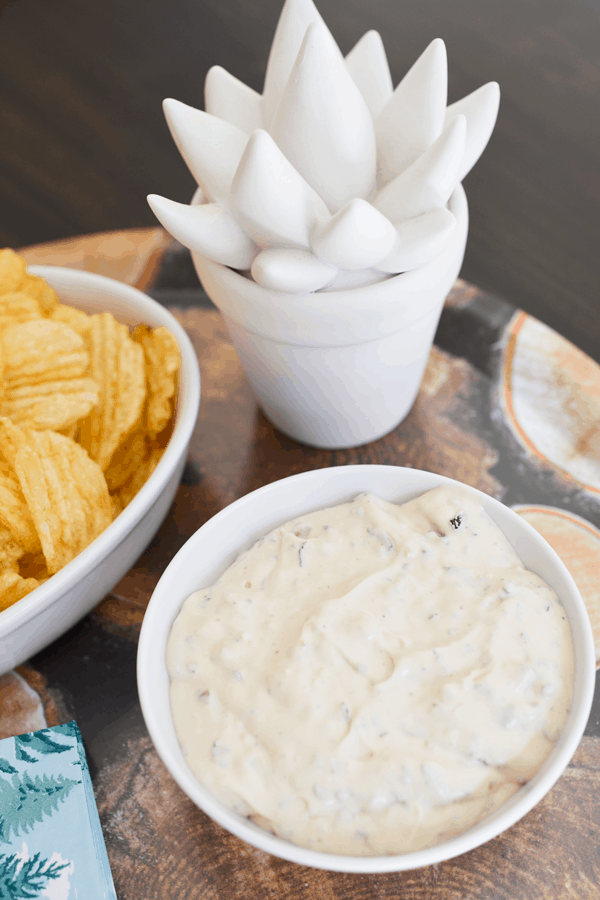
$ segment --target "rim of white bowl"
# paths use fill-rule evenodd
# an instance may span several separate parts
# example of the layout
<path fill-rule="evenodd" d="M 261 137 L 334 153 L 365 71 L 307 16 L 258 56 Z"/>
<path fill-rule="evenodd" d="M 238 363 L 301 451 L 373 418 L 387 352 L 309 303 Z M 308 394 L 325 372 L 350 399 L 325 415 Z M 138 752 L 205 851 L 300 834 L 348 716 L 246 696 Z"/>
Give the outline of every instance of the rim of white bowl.
<path fill-rule="evenodd" d="M 174 316 L 164 307 L 136 288 L 108 277 L 86 271 L 55 266 L 28 266 L 29 273 L 45 278 L 51 286 L 62 285 L 87 287 L 117 296 L 131 303 L 140 313 L 139 321 L 144 325 L 144 313 L 160 320 L 176 337 L 181 354 L 181 374 L 177 413 L 173 432 L 162 457 L 153 473 L 131 502 L 105 530 L 72 560 L 42 585 L 2 612 L 0 619 L 0 634 L 5 638 L 70 589 L 81 578 L 81 571 L 98 564 L 109 555 L 125 534 L 130 532 L 146 513 L 163 489 L 189 441 L 197 418 L 200 396 L 200 376 L 197 358 L 189 337 Z"/>
<path fill-rule="evenodd" d="M 448 860 L 471 850 L 499 835 L 527 814 L 552 788 L 568 764 L 579 744 L 589 717 L 595 685 L 595 654 L 593 637 L 585 605 L 575 583 L 563 562 L 540 534 L 515 512 L 491 496 L 454 479 L 424 470 L 390 466 L 357 465 L 317 469 L 280 479 L 248 494 L 226 507 L 210 519 L 189 539 L 172 560 L 155 588 L 143 621 L 138 649 L 137 670 L 138 688 L 143 716 L 157 752 L 171 775 L 190 799 L 220 825 L 246 842 L 273 855 L 302 865 L 334 871 L 368 874 L 410 870 Z M 459 485 L 483 500 L 487 511 L 499 510 L 499 517 L 513 517 L 523 534 L 546 554 L 557 575 L 566 585 L 560 601 L 568 594 L 574 618 L 569 620 L 573 638 L 577 630 L 577 648 L 573 686 L 573 698 L 566 725 L 551 752 L 538 771 L 515 795 L 488 817 L 461 834 L 433 847 L 401 854 L 368 856 L 354 856 L 313 850 L 300 846 L 267 832 L 230 810 L 205 788 L 187 766 L 174 758 L 164 734 L 163 722 L 154 705 L 155 694 L 150 688 L 150 673 L 162 665 L 166 674 L 165 649 L 171 625 L 186 597 L 178 601 L 177 609 L 164 596 L 182 558 L 211 530 L 225 517 L 229 517 L 293 481 L 297 486 L 326 477 L 335 478 L 350 469 L 358 480 L 363 472 L 400 471 L 407 476 L 431 482 L 417 487 L 413 497 L 438 484 Z M 359 493 L 362 488 L 347 486 L 346 494 Z M 295 517 L 282 512 L 281 523 Z M 171 616 L 165 629 L 165 616 L 168 612 Z M 342 501 L 331 500 L 322 506 Z M 171 718 L 170 727 L 175 732 Z"/>

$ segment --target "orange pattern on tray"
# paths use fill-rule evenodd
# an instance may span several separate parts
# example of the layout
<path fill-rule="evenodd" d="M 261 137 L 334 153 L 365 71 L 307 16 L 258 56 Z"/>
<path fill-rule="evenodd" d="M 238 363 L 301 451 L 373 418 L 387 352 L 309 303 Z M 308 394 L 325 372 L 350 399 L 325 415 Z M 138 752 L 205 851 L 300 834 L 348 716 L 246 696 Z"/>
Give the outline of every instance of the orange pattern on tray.
<path fill-rule="evenodd" d="M 516 437 L 531 455 L 555 468 L 568 480 L 574 480 L 593 493 L 600 493 L 600 367 L 585 354 L 544 324 L 522 312 L 517 312 L 507 329 L 500 395 L 507 421 Z"/>
<path fill-rule="evenodd" d="M 144 290 L 150 287 L 157 273 L 159 261 L 168 246 L 172 245 L 172 239 L 163 229 L 151 227 L 96 234 L 28 247 L 21 252 L 29 265 L 48 264 L 89 271 L 116 279 Z"/>
<path fill-rule="evenodd" d="M 535 505 L 517 505 L 512 508 L 539 532 L 559 555 L 575 581 L 585 603 L 589 615 L 595 642 L 597 665 L 600 665 L 600 582 L 598 575 L 600 568 L 600 531 L 587 521 L 575 514 L 557 508 Z"/>

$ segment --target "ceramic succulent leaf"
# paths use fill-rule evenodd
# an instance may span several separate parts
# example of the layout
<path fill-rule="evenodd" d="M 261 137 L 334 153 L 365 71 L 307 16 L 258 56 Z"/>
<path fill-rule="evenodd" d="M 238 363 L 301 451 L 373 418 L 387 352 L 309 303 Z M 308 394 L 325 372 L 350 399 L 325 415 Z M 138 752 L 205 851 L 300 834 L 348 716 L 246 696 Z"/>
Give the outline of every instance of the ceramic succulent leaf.
<path fill-rule="evenodd" d="M 381 37 L 374 31 L 367 32 L 344 58 L 312 0 L 286 0 L 275 32 L 262 96 L 217 65 L 208 71 L 205 88 L 206 114 L 173 100 L 165 100 L 165 112 L 174 140 L 199 186 L 189 207 L 152 194 L 148 199 L 157 218 L 170 233 L 190 249 L 218 263 L 243 272 L 263 286 L 292 294 L 362 285 L 426 265 L 443 253 L 451 238 L 455 222 L 447 207 L 451 194 L 482 154 L 497 121 L 499 86 L 491 82 L 447 107 L 447 53 L 442 39 L 433 40 L 394 89 Z"/>
<path fill-rule="evenodd" d="M 226 202 L 231 189 L 231 183 L 247 143 L 248 135 L 238 127 L 220 118 L 198 110 L 172 99 L 166 99 L 163 104 L 166 119 L 177 146 L 191 173 L 210 201 L 217 202 Z"/>
<path fill-rule="evenodd" d="M 345 57 L 346 66 L 352 78 L 363 96 L 373 120 L 375 120 L 393 93 L 393 84 L 383 43 L 381 37 L 378 32 L 373 30 L 366 33 Z"/>
<path fill-rule="evenodd" d="M 263 127 L 262 104 L 262 96 L 219 66 L 213 66 L 208 72 L 205 83 L 205 102 L 206 112 L 231 124 L 248 134 L 257 128 Z"/>
<path fill-rule="evenodd" d="M 383 214 L 396 223 L 445 206 L 455 187 L 464 152 L 466 131 L 466 121 L 464 116 L 458 115 L 448 126 L 436 141 L 410 166 L 396 178 L 384 186 L 377 194 L 373 201 L 374 206 Z"/>
<path fill-rule="evenodd" d="M 447 208 L 437 208 L 428 212 L 407 219 L 396 226 L 394 245 L 388 254 L 374 265 L 379 270 L 390 274 L 400 271 L 411 271 L 425 264 L 430 260 L 435 258 L 447 248 L 456 226 L 456 218 Z"/>
<path fill-rule="evenodd" d="M 313 230 L 311 241 L 311 248 L 316 256 L 325 263 L 347 270 L 358 270 L 372 267 L 389 254 L 395 242 L 397 232 L 391 222 L 368 202 L 359 198 L 355 198 L 347 203 L 341 210 L 328 220 L 318 224 Z"/>
<path fill-rule="evenodd" d="M 497 119 L 500 97 L 499 85 L 495 82 L 490 82 L 446 108 L 444 127 L 451 123 L 458 115 L 464 115 L 467 127 L 465 141 L 465 149 L 458 177 L 461 182 L 481 156 L 490 138 Z"/>
<path fill-rule="evenodd" d="M 273 248 L 262 251 L 253 262 L 251 273 L 257 283 L 271 290 L 295 293 L 309 293 L 322 289 L 333 281 L 337 274 L 337 269 L 322 262 L 310 251 L 300 248 Z"/>
<path fill-rule="evenodd" d="M 383 186 L 403 172 L 429 148 L 442 132 L 447 102 L 447 63 L 445 46 L 442 40 L 436 39 L 426 49 L 399 84 L 375 121 L 378 156 L 378 185 Z"/>
<path fill-rule="evenodd" d="M 326 28 L 325 23 L 312 0 L 286 0 L 278 21 L 267 64 L 262 100 L 262 111 L 264 127 L 270 130 L 273 119 L 279 107 L 283 92 L 287 83 L 309 26 L 317 22 Z"/>
<path fill-rule="evenodd" d="M 235 175 L 231 189 L 231 210 L 247 233 L 260 248 L 277 247 L 301 247 L 308 248 L 310 231 L 319 220 L 329 218 L 329 213 L 325 203 L 288 160 L 271 137 L 264 131 L 257 129 L 250 138 Z"/>
<path fill-rule="evenodd" d="M 368 198 L 374 189 L 376 181 L 376 149 L 373 123 L 362 95 L 352 80 L 337 46 L 325 26 L 317 22 L 309 27 L 272 123 L 271 132 L 275 141 L 296 169 L 321 197 L 331 212 L 335 213 L 354 197 Z"/>
<path fill-rule="evenodd" d="M 220 205 L 213 203 L 191 206 L 177 203 L 156 195 L 149 195 L 148 201 L 154 213 L 168 231 L 185 246 L 213 260 L 229 267 L 242 270 L 249 269 L 259 249 L 232 215 Z"/>

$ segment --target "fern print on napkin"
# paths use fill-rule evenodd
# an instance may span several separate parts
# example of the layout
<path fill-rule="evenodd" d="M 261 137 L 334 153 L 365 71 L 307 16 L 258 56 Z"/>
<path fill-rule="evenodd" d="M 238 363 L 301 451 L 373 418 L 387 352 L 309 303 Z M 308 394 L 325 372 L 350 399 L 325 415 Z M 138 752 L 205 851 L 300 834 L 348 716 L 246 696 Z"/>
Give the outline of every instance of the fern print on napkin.
<path fill-rule="evenodd" d="M 65 724 L 0 741 L 0 900 L 117 900 L 112 880 L 81 737 L 75 722 Z"/>

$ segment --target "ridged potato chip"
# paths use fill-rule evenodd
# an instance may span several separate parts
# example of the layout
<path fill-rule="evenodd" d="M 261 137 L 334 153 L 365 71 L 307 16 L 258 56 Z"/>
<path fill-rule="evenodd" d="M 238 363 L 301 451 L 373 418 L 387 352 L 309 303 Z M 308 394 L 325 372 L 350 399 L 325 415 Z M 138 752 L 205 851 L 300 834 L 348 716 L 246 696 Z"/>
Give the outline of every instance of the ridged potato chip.
<path fill-rule="evenodd" d="M 149 393 L 146 405 L 146 427 L 151 438 L 156 437 L 172 419 L 177 385 L 177 375 L 180 365 L 180 355 L 177 343 L 173 335 L 164 326 L 153 330 L 143 324 L 134 329 L 133 338 L 142 345 L 144 352 Z"/>
<path fill-rule="evenodd" d="M 59 432 L 65 436 L 75 441 L 79 430 L 79 423 L 77 422 L 64 429 L 60 429 Z"/>
<path fill-rule="evenodd" d="M 20 290 L 10 292 L 0 295 L 0 328 L 7 325 L 16 324 L 34 319 L 39 319 L 43 314 L 40 304 L 35 298 Z"/>
<path fill-rule="evenodd" d="M 0 525 L 0 572 L 6 569 L 18 569 L 18 562 L 24 555 L 24 549 L 15 539 L 11 531 Z"/>
<path fill-rule="evenodd" d="M 0 326 L 0 402 L 1 402 L 5 394 L 4 369 L 5 371 L 5 355 L 3 342 L 2 337 L 2 329 Z"/>
<path fill-rule="evenodd" d="M 146 482 L 156 468 L 164 452 L 163 448 L 156 447 L 148 449 L 146 456 L 133 475 L 118 491 L 120 503 L 122 508 L 126 507 L 136 495 Z"/>
<path fill-rule="evenodd" d="M 29 553 L 35 553 L 41 549 L 40 541 L 31 515 L 19 483 L 13 471 L 5 459 L 0 458 L 0 524 L 11 532 L 18 543 Z M 0 454 L 2 448 L 0 443 Z"/>
<path fill-rule="evenodd" d="M 86 339 L 90 331 L 90 317 L 80 310 L 58 303 L 51 312 L 49 316 L 52 321 L 61 322 L 67 325 Z"/>
<path fill-rule="evenodd" d="M 5 361 L 4 376 L 6 389 L 47 381 L 54 381 L 85 376 L 89 361 L 89 356 L 83 338 L 67 325 L 44 318 L 5 327 L 2 333 Z"/>
<path fill-rule="evenodd" d="M 106 480 L 111 493 L 123 485 L 143 463 L 148 447 L 145 430 L 140 427 L 130 435 L 119 447 L 112 456 L 110 464 L 105 473 Z"/>
<path fill-rule="evenodd" d="M 35 299 L 39 304 L 44 315 L 49 315 L 59 304 L 59 298 L 55 291 L 41 278 L 28 273 L 20 284 L 20 290 Z"/>
<path fill-rule="evenodd" d="M 16 290 L 26 276 L 27 272 L 27 265 L 25 260 L 9 248 L 0 249 L 0 294 Z"/>
<path fill-rule="evenodd" d="M 14 424 L 26 426 L 35 430 L 46 430 L 63 431 L 76 425 L 78 421 L 88 415 L 93 407 L 98 403 L 99 395 L 97 383 L 91 378 L 73 379 L 55 382 L 51 381 L 8 389 L 0 404 L 0 415 L 9 418 Z"/>
<path fill-rule="evenodd" d="M 31 578 L 25 579 L 16 571 L 11 570 L 0 572 L 0 611 L 4 610 L 25 596 L 40 585 L 40 581 Z"/>
<path fill-rule="evenodd" d="M 0 418 L 0 446 L 18 480 L 38 534 L 49 572 L 53 574 L 69 562 L 112 522 L 112 505 L 104 477 L 100 469 L 80 446 L 62 435 L 49 431 L 38 432 L 19 428 L 5 418 Z"/>
<path fill-rule="evenodd" d="M 90 347 L 91 364 L 89 374 L 99 385 L 100 392 L 99 403 L 81 425 L 80 443 L 105 472 L 115 451 L 134 429 L 141 419 L 146 393 L 145 359 L 142 347 L 133 341 L 126 326 L 117 322 L 108 312 L 91 316 Z"/>

